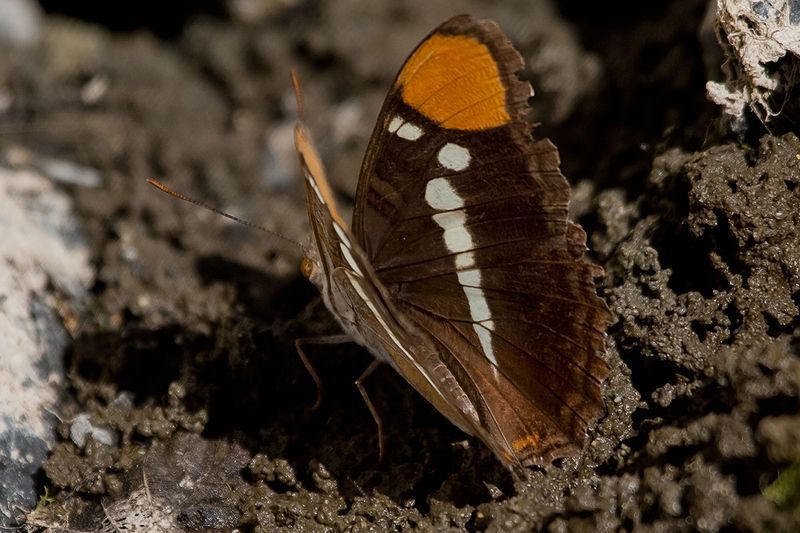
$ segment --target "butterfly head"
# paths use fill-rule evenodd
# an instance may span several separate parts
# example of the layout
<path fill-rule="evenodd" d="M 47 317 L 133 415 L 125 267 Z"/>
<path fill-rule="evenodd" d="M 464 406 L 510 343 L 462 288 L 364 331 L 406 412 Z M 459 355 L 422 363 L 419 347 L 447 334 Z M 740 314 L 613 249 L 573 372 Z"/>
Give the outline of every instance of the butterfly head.
<path fill-rule="evenodd" d="M 322 269 L 318 257 L 314 254 L 313 250 L 306 250 L 306 254 L 301 261 L 300 268 L 302 275 L 310 281 L 319 287 L 322 287 L 323 277 Z"/>
<path fill-rule="evenodd" d="M 305 278 L 310 279 L 314 273 L 315 269 L 315 266 L 312 260 L 308 257 L 303 257 L 301 264 L 301 273 Z"/>

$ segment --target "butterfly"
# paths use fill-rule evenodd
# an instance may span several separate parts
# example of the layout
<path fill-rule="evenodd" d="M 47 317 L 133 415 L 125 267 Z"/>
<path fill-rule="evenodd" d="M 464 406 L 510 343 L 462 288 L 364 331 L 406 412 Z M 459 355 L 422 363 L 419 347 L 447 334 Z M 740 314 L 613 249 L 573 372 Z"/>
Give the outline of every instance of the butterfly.
<path fill-rule="evenodd" d="M 325 303 L 350 339 L 367 348 L 377 358 L 362 378 L 380 361 L 388 363 L 442 414 L 465 433 L 479 437 L 513 473 L 523 475 L 525 467 L 576 454 L 585 444 L 588 426 L 604 412 L 600 386 L 610 370 L 603 358 L 605 332 L 612 319 L 607 305 L 597 296 L 593 280 L 604 272 L 584 259 L 586 233 L 566 218 L 570 188 L 560 169 L 557 148 L 548 140 L 534 140 L 526 116 L 533 88 L 516 76 L 525 64 L 496 23 L 462 14 L 440 25 L 417 46 L 400 70 L 381 109 L 360 171 L 351 226 L 342 219 L 320 158 L 306 126 L 300 120 L 295 127 L 295 142 L 307 192 L 307 207 L 313 236 L 301 270 L 319 289 Z"/>

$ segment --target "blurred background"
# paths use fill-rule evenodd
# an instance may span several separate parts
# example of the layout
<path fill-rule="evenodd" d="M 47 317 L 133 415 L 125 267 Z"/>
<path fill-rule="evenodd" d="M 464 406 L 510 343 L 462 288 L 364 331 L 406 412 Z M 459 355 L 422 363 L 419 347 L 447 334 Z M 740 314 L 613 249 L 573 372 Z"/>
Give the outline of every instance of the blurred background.
<path fill-rule="evenodd" d="M 550 0 L 503 1 L 231 0 L 114 2 L 55 0 L 0 0 L 0 372 L 0 524 L 113 530 L 121 525 L 167 530 L 486 529 L 519 530 L 672 529 L 791 530 L 798 526 L 798 309 L 800 289 L 797 98 L 800 4 L 790 1 L 557 2 Z M 609 332 L 608 414 L 594 429 L 587 453 L 534 472 L 531 484 L 516 484 L 478 440 L 466 439 L 387 367 L 378 371 L 367 385 L 384 419 L 389 456 L 378 466 L 374 425 L 352 383 L 369 362 L 369 354 L 354 345 L 313 350 L 312 356 L 325 386 L 325 404 L 313 414 L 314 386 L 294 352 L 294 338 L 338 332 L 313 289 L 298 273 L 302 249 L 162 195 L 143 181 L 150 177 L 304 244 L 309 231 L 291 134 L 296 115 L 289 73 L 295 67 L 304 86 L 306 113 L 343 210 L 349 215 L 364 151 L 384 96 L 407 54 L 437 25 L 461 12 L 496 20 L 522 54 L 536 94 L 530 105 L 535 137 L 550 137 L 560 149 L 562 170 L 574 188 L 570 215 L 587 229 L 590 257 L 608 272 L 597 284 L 618 320 Z"/>

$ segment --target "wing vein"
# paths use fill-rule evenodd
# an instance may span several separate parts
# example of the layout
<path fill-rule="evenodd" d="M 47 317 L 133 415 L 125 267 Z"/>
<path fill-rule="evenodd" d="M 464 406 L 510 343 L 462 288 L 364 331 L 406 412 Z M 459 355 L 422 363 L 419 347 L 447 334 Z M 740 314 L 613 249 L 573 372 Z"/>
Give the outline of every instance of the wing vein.
<path fill-rule="evenodd" d="M 427 258 L 416 262 L 404 263 L 387 267 L 382 267 L 374 269 L 377 272 L 388 272 L 394 270 L 416 266 L 442 259 L 455 256 L 460 254 L 499 247 L 520 242 L 528 242 L 530 238 L 524 238 L 522 239 L 514 239 L 498 243 L 494 243 L 483 246 L 478 246 L 469 250 L 447 253 L 443 255 L 431 258 Z"/>
<path fill-rule="evenodd" d="M 560 335 L 550 328 L 542 324 L 518 319 L 512 320 L 492 317 L 496 323 L 512 322 L 511 321 L 521 322 L 534 328 L 541 328 L 549 332 L 561 337 L 582 349 L 589 351 L 596 351 L 591 347 L 585 347 L 573 341 L 566 336 Z M 410 301 L 404 299 L 403 301 L 412 306 L 418 309 L 426 311 L 430 315 L 438 317 L 444 321 L 471 324 L 481 323 L 473 320 L 459 319 L 448 317 L 439 312 L 423 307 Z M 594 382 L 599 385 L 602 381 L 594 377 L 588 370 L 574 362 L 570 356 L 559 350 L 555 352 L 568 364 L 577 368 Z M 530 352 L 512 343 L 505 337 L 499 334 L 496 330 L 492 330 L 492 334 L 496 335 L 532 358 L 536 359 Z M 540 363 L 546 368 L 555 374 L 559 375 L 556 370 L 543 363 Z M 473 345 L 477 351 L 478 347 Z M 563 377 L 562 380 L 567 381 Z M 580 324 L 586 326 L 586 324 Z"/>
<path fill-rule="evenodd" d="M 534 375 L 533 379 L 537 382 L 555 398 L 558 402 L 562 404 L 571 411 L 586 424 L 587 424 L 585 419 L 575 411 L 575 409 L 565 401 L 549 386 L 541 380 L 538 376 Z M 490 363 L 489 364 L 499 372 L 507 380 L 528 399 L 531 404 L 535 406 L 536 402 L 524 391 L 519 388 L 511 377 L 501 368 Z M 458 328 L 453 328 L 460 336 L 464 338 L 469 345 L 485 359 L 482 350 L 477 347 L 458 330 Z M 526 355 L 528 352 L 507 339 L 501 335 L 495 333 L 498 337 Z M 563 431 L 559 423 L 551 416 L 546 414 L 537 408 L 537 410 L 552 421 L 556 427 Z M 438 317 L 438 315 L 416 305 L 412 303 L 411 305 L 418 309 L 420 311 L 434 317 Z M 442 345 L 447 346 L 441 340 L 432 333 L 431 333 Z M 543 363 L 538 362 L 543 366 L 552 372 L 552 369 Z M 556 374 L 562 381 L 566 381 L 563 378 L 556 373 Z M 430 333 L 429 328 L 424 328 L 424 329 Z"/>

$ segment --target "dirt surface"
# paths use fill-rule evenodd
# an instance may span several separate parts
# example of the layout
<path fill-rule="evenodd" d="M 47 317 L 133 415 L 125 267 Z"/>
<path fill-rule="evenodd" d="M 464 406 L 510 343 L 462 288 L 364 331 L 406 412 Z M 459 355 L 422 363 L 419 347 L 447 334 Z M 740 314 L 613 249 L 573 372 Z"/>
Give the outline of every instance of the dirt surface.
<path fill-rule="evenodd" d="M 74 339 L 66 355 L 69 385 L 58 408 L 60 441 L 43 467 L 40 480 L 42 499 L 28 524 L 79 529 L 250 530 L 531 530 L 795 530 L 800 527 L 796 483 L 776 497 L 765 491 L 787 467 L 800 461 L 800 356 L 800 140 L 790 131 L 768 131 L 755 120 L 744 137 L 727 137 L 705 93 L 706 72 L 699 30 L 706 6 L 704 2 L 628 3 L 582 11 L 547 3 L 407 0 L 387 4 L 364 1 L 256 3 L 231 1 L 163 15 L 153 6 L 131 18 L 50 1 L 39 45 L 0 54 L 0 80 L 13 99 L 3 115 L 0 147 L 60 158 L 100 171 L 99 186 L 61 184 L 74 200 L 97 270 L 89 306 L 68 329 Z M 294 338 L 338 332 L 311 285 L 300 276 L 298 247 L 162 196 L 143 181 L 151 176 L 300 242 L 308 236 L 304 199 L 287 136 L 294 117 L 288 71 L 294 65 L 305 85 L 307 112 L 343 205 L 351 207 L 357 172 L 380 102 L 404 57 L 431 28 L 460 11 L 493 18 L 510 34 L 531 67 L 537 137 L 548 136 L 560 147 L 563 170 L 574 186 L 572 213 L 586 228 L 593 256 L 608 272 L 599 289 L 617 318 L 608 337 L 609 378 L 604 389 L 608 413 L 596 424 L 584 454 L 532 472 L 529 483 L 516 483 L 481 443 L 457 431 L 389 368 L 381 368 L 366 384 L 385 421 L 387 458 L 378 466 L 376 431 L 353 383 L 371 357 L 353 345 L 314 348 L 310 354 L 324 383 L 324 403 L 313 413 L 314 386 L 294 351 Z M 76 443 L 70 422 L 82 412 L 113 441 Z"/>

